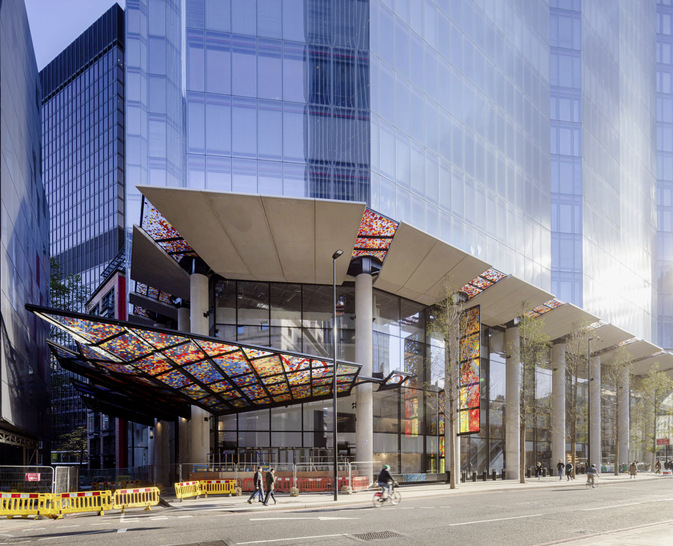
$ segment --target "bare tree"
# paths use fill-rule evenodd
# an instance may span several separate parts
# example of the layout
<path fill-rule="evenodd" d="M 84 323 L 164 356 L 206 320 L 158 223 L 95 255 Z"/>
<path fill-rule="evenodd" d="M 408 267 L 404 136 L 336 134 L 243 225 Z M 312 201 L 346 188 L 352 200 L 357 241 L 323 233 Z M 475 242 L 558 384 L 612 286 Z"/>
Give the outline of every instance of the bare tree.
<path fill-rule="evenodd" d="M 582 434 L 588 443 L 588 436 L 586 406 L 579 403 L 579 381 L 587 368 L 587 345 L 590 335 L 589 324 L 576 325 L 566 338 L 566 375 L 570 383 L 568 391 L 569 395 L 566 402 L 567 418 L 571 447 L 571 463 L 573 466 L 572 475 L 574 479 L 577 469 L 577 442 L 578 434 Z"/>
<path fill-rule="evenodd" d="M 456 438 L 458 430 L 457 419 L 457 409 L 460 357 L 459 353 L 460 347 L 460 320 L 465 294 L 456 289 L 447 279 L 442 288 L 443 299 L 432 310 L 430 324 L 430 331 L 442 339 L 444 343 L 443 359 L 444 375 L 445 458 L 445 468 L 450 471 L 449 479 L 451 489 L 456 488 L 456 476 L 457 472 L 456 457 Z"/>
<path fill-rule="evenodd" d="M 604 368 L 604 380 L 606 384 L 614 386 L 614 399 L 612 403 L 614 410 L 612 418 L 614 425 L 615 435 L 614 433 L 615 453 L 614 475 L 619 475 L 619 466 L 620 452 L 619 450 L 620 436 L 618 423 L 620 410 L 620 401 L 619 390 L 622 379 L 624 373 L 630 373 L 632 362 L 632 358 L 626 348 L 622 346 L 614 352 Z M 607 394 L 602 396 L 607 405 L 611 402 L 610 398 Z"/>
<path fill-rule="evenodd" d="M 638 383 L 635 390 L 638 399 L 634 412 L 640 435 L 638 439 L 642 444 L 652 455 L 652 466 L 655 462 L 657 447 L 656 441 L 657 435 L 657 425 L 658 417 L 663 414 L 662 410 L 664 400 L 673 392 L 673 380 L 664 372 L 659 369 L 659 364 L 655 362 L 648 372 Z"/>
<path fill-rule="evenodd" d="M 520 482 L 525 483 L 526 454 L 525 445 L 525 439 L 526 429 L 533 423 L 537 413 L 535 390 L 535 374 L 537 366 L 541 363 L 547 361 L 550 342 L 549 338 L 544 331 L 544 320 L 540 318 L 533 318 L 524 311 L 519 321 L 519 340 L 520 344 L 519 353 L 521 365 L 522 381 L 520 400 Z"/>

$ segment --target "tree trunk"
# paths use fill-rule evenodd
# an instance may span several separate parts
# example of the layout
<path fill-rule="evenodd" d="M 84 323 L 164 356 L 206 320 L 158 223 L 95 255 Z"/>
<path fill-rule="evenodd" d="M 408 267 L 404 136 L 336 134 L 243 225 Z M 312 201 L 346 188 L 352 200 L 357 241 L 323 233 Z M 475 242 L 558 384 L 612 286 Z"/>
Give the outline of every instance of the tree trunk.
<path fill-rule="evenodd" d="M 445 446 L 445 470 L 450 471 L 450 489 L 455 489 L 457 483 L 455 457 L 456 459 L 455 440 L 456 433 L 455 426 L 455 389 L 453 368 L 451 365 L 451 356 L 449 340 L 445 340 L 446 346 L 445 356 L 446 360 L 445 366 L 445 407 L 444 411 L 445 427 L 445 436 L 444 440 Z"/>

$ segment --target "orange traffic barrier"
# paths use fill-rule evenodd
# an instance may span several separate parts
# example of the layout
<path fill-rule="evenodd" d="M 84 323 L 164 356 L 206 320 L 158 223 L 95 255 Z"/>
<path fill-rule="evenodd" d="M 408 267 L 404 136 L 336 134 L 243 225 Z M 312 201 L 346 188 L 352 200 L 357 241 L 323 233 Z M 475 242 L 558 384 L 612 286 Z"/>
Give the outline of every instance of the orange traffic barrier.
<path fill-rule="evenodd" d="M 200 480 L 199 483 L 200 492 L 202 493 L 207 497 L 208 494 L 227 494 L 230 496 L 236 495 L 236 480 L 232 479 L 226 479 L 222 480 Z"/>
<path fill-rule="evenodd" d="M 158 505 L 159 501 L 159 489 L 156 487 L 147 487 L 149 488 L 127 489 L 120 489 L 114 492 L 112 499 L 112 508 L 119 509 L 124 513 L 126 508 L 139 507 L 144 507 L 145 510 L 151 510 L 150 506 Z"/>
<path fill-rule="evenodd" d="M 238 484 L 242 491 L 253 491 L 254 487 L 253 478 L 238 478 Z"/>
<path fill-rule="evenodd" d="M 112 491 L 102 491 L 78 492 L 56 494 L 52 495 L 53 499 L 52 510 L 52 517 L 59 519 L 63 517 L 63 514 L 71 513 L 90 512 L 96 512 L 100 515 L 104 515 L 104 510 L 111 510 L 111 505 Z"/>
<path fill-rule="evenodd" d="M 290 492 L 292 485 L 293 478 L 289 477 L 283 477 L 281 478 L 277 478 L 274 484 L 274 490 L 278 492 Z"/>
<path fill-rule="evenodd" d="M 5 516 L 11 520 L 15 515 L 24 518 L 31 516 L 39 517 L 41 515 L 51 516 L 52 494 L 26 493 L 0 493 L 0 516 Z"/>
<path fill-rule="evenodd" d="M 301 492 L 321 492 L 330 490 L 331 486 L 332 480 L 328 478 L 302 478 L 298 480 L 299 482 L 299 488 Z"/>

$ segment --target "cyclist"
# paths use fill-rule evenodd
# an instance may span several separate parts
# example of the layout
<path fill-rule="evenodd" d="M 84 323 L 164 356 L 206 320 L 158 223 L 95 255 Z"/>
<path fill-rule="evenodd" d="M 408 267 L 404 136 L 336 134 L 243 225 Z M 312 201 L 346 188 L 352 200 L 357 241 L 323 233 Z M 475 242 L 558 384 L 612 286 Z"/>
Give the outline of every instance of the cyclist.
<path fill-rule="evenodd" d="M 595 464 L 592 464 L 587 470 L 587 483 L 591 484 L 592 488 L 595 488 L 595 481 L 597 473 L 597 469 Z"/>
<path fill-rule="evenodd" d="M 386 464 L 383 468 L 378 477 L 377 481 L 382 490 L 382 495 L 384 500 L 391 495 L 392 491 L 393 484 L 397 486 L 397 483 L 389 472 L 390 466 Z"/>

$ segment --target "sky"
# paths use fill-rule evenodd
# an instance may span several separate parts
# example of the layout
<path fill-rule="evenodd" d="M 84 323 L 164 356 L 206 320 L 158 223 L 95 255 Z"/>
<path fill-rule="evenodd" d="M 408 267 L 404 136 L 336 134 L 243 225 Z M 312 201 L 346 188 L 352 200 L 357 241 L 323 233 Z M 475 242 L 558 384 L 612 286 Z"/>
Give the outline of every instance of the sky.
<path fill-rule="evenodd" d="M 125 7 L 125 0 L 25 0 L 38 69 L 41 70 L 115 3 L 119 3 L 121 7 Z"/>

